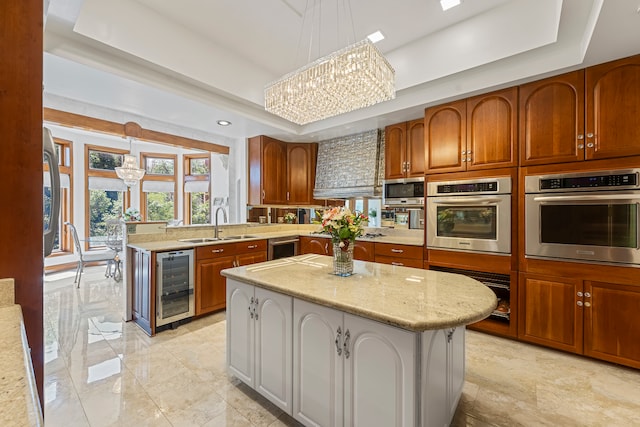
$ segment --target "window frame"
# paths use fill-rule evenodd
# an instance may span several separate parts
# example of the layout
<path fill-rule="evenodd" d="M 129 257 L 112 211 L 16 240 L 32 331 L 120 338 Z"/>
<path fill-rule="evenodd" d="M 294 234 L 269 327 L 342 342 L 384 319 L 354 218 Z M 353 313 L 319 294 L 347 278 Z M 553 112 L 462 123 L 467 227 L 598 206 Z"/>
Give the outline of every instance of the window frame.
<path fill-rule="evenodd" d="M 211 176 L 211 152 L 207 153 L 184 155 L 183 163 L 184 171 L 183 189 L 184 199 L 183 207 L 184 209 L 184 224 L 192 224 L 192 197 L 190 192 L 184 192 L 184 183 L 195 181 L 206 181 L 210 182 Z M 191 174 L 191 160 L 204 159 L 209 160 L 209 167 L 208 174 L 197 174 L 195 175 Z M 209 223 L 211 223 L 211 182 L 208 190 L 210 208 L 209 217 Z"/>
<path fill-rule="evenodd" d="M 69 222 L 73 223 L 73 162 L 73 142 L 62 138 L 53 137 L 54 146 L 58 155 L 58 161 L 59 173 L 69 175 L 70 182 L 68 188 L 61 188 L 60 201 L 60 214 L 58 235 L 59 249 L 55 249 L 49 256 L 54 257 L 68 255 L 74 253 L 75 249 L 70 234 L 65 232 L 64 222 Z M 48 163 L 43 163 L 43 171 L 49 171 Z"/>
<path fill-rule="evenodd" d="M 141 216 L 144 221 L 150 221 L 147 217 L 147 193 L 143 191 L 143 183 L 146 181 L 152 181 L 173 182 L 173 192 L 174 198 L 173 215 L 175 220 L 178 210 L 177 175 L 178 164 L 177 155 L 168 153 L 140 152 L 140 159 L 141 167 L 146 170 L 146 162 L 148 158 L 159 159 L 172 159 L 174 163 L 174 171 L 173 175 L 153 174 L 146 172 L 140 182 L 139 193 L 140 191 L 140 210 Z"/>

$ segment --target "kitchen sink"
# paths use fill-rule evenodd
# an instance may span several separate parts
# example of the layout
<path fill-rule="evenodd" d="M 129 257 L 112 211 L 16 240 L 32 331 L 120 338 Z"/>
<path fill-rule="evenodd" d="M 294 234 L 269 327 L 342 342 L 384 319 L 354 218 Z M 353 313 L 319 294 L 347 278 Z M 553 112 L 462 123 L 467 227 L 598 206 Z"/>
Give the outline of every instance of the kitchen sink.
<path fill-rule="evenodd" d="M 226 236 L 221 238 L 221 240 L 239 240 L 244 239 L 255 238 L 258 236 L 248 235 L 235 235 L 233 236 Z"/>
<path fill-rule="evenodd" d="M 201 243 L 212 242 L 221 240 L 222 239 L 205 237 L 203 238 L 193 238 L 183 239 L 179 239 L 177 240 L 181 242 L 194 243 Z"/>

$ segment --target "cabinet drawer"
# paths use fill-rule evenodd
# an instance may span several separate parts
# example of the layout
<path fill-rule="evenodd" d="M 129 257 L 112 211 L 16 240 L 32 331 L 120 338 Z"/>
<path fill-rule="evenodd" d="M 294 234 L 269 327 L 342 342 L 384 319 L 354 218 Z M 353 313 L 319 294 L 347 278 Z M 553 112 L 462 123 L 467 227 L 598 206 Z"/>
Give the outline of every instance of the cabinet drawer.
<path fill-rule="evenodd" d="M 250 241 L 246 241 L 235 243 L 235 254 L 242 254 L 246 253 L 259 252 L 261 251 L 266 252 L 267 250 L 267 240 L 252 240 Z"/>
<path fill-rule="evenodd" d="M 203 246 L 196 248 L 196 260 L 220 257 L 225 256 L 235 255 L 236 247 L 235 249 L 236 244 L 219 244 L 215 245 Z"/>
<path fill-rule="evenodd" d="M 416 246 L 395 244 L 375 243 L 375 251 L 376 259 L 380 256 L 399 258 L 419 259 L 422 263 L 423 251 L 423 246 Z"/>
<path fill-rule="evenodd" d="M 418 259 L 405 258 L 389 257 L 376 255 L 375 262 L 380 263 L 399 266 L 418 268 L 423 269 L 423 263 L 422 258 Z"/>

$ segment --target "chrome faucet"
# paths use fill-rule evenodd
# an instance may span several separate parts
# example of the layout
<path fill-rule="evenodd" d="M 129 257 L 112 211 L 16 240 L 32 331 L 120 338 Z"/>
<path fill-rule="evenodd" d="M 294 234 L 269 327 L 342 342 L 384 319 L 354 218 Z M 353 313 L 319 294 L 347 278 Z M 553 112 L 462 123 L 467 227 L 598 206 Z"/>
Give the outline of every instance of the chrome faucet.
<path fill-rule="evenodd" d="M 214 236 L 215 240 L 219 238 L 218 219 L 218 214 L 221 209 L 222 209 L 223 215 L 223 220 L 226 224 L 228 221 L 226 211 L 223 206 L 220 206 L 216 208 L 214 216 L 215 220 Z"/>

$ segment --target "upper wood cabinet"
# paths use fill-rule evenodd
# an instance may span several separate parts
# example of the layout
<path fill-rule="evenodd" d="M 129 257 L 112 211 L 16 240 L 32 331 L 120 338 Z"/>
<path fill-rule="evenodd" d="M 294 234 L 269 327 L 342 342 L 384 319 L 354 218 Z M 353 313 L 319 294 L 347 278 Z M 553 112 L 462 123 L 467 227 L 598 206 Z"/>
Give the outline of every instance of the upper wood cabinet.
<path fill-rule="evenodd" d="M 519 107 L 519 121 L 520 165 L 532 165 L 575 161 L 584 159 L 584 69 L 573 72 L 530 83 L 520 86 Z"/>
<path fill-rule="evenodd" d="M 412 121 L 400 123 L 385 127 L 385 179 L 398 179 L 410 177 L 422 177 L 424 174 L 424 119 L 418 119 Z"/>
<path fill-rule="evenodd" d="M 249 178 L 248 205 L 304 205 L 315 204 L 313 198 L 313 190 L 315 183 L 315 173 L 317 153 L 317 144 L 287 143 L 265 136 L 259 136 L 248 139 Z"/>
<path fill-rule="evenodd" d="M 640 155 L 640 55 L 595 66 L 520 86 L 519 118 L 520 130 L 520 165 L 536 165 Z"/>
<path fill-rule="evenodd" d="M 454 172 L 516 166 L 517 108 L 518 89 L 515 87 L 425 109 L 425 173 Z"/>

